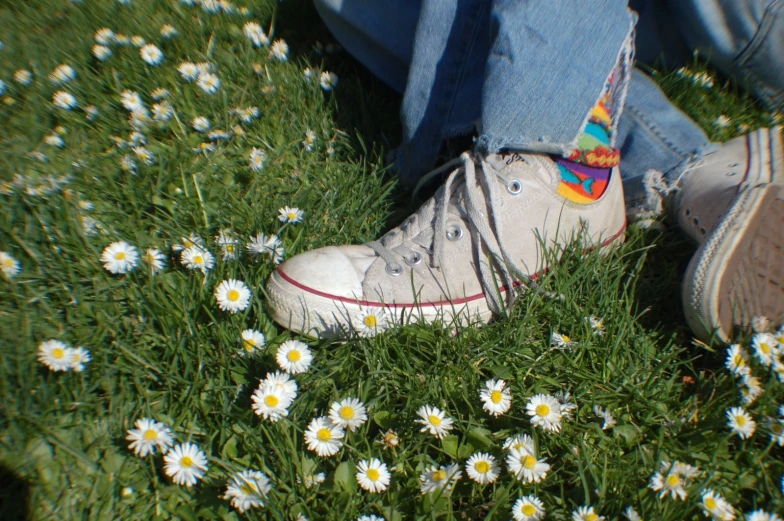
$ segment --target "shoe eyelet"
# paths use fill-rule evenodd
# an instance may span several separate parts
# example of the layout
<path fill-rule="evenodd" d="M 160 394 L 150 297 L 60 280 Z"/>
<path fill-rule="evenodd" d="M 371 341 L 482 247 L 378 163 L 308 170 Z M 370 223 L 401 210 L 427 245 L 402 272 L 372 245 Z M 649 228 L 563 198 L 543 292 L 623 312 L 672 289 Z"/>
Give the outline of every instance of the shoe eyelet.
<path fill-rule="evenodd" d="M 385 269 L 388 274 L 396 277 L 402 274 L 403 273 L 403 269 L 402 265 L 398 264 L 397 263 L 395 268 L 391 267 L 390 265 L 386 265 Z"/>
<path fill-rule="evenodd" d="M 692 211 L 691 210 L 690 208 L 686 208 L 684 212 L 684 215 L 687 217 L 691 216 Z"/>
<path fill-rule="evenodd" d="M 410 266 L 414 266 L 419 264 L 422 260 L 422 255 L 418 252 L 414 252 L 414 253 L 411 258 L 405 258 L 405 262 Z"/>
<path fill-rule="evenodd" d="M 701 227 L 700 226 L 699 231 L 702 235 L 706 235 L 708 231 L 707 230 L 705 227 Z"/>
<path fill-rule="evenodd" d="M 733 168 L 739 166 L 739 163 L 735 162 L 731 162 L 727 164 L 728 167 Z"/>
<path fill-rule="evenodd" d="M 733 171 L 729 171 L 731 172 L 727 172 L 725 175 L 729 177 L 732 177 L 737 175 L 737 172 Z"/>
<path fill-rule="evenodd" d="M 411 217 L 402 223 L 399 227 L 402 231 L 407 231 L 412 224 L 414 223 L 415 219 L 415 217 Z"/>
<path fill-rule="evenodd" d="M 463 236 L 463 231 L 461 227 L 457 225 L 453 225 L 448 231 L 447 229 L 446 235 L 447 239 L 451 241 L 455 241 L 460 240 Z"/>
<path fill-rule="evenodd" d="M 699 217 L 694 217 L 693 220 L 693 222 L 695 226 L 699 226 L 700 222 L 700 221 Z"/>
<path fill-rule="evenodd" d="M 513 180 L 508 184 L 507 185 L 507 190 L 510 194 L 515 195 L 519 195 L 522 191 L 522 184 L 517 180 Z"/>

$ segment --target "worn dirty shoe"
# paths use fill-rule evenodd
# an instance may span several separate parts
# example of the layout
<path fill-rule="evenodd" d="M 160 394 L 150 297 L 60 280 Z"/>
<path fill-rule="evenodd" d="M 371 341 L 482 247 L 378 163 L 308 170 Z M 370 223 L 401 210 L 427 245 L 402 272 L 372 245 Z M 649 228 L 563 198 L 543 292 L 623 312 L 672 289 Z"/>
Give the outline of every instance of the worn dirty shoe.
<path fill-rule="evenodd" d="M 379 240 L 362 245 L 327 247 L 297 255 L 279 266 L 267 282 L 268 304 L 275 322 L 293 331 L 321 337 L 344 337 L 354 334 L 369 335 L 396 324 L 412 321 L 485 322 L 512 303 L 515 287 L 528 283 L 545 268 L 542 245 L 563 244 L 579 234 L 595 248 L 621 240 L 626 225 L 620 173 L 615 167 L 600 199 L 582 204 L 566 199 L 557 192 L 561 182 L 558 165 L 547 156 L 519 154 L 493 155 L 483 158 L 465 154 L 441 168 L 453 171 L 445 183 L 419 210 Z"/>
<path fill-rule="evenodd" d="M 673 210 L 679 227 L 699 245 L 684 276 L 683 299 L 686 318 L 695 335 L 706 342 L 713 334 L 721 341 L 729 342 L 735 327 L 749 327 L 754 317 L 763 316 L 778 324 L 784 323 L 784 152 L 779 129 L 761 129 L 726 143 L 683 176 L 673 200 Z"/>

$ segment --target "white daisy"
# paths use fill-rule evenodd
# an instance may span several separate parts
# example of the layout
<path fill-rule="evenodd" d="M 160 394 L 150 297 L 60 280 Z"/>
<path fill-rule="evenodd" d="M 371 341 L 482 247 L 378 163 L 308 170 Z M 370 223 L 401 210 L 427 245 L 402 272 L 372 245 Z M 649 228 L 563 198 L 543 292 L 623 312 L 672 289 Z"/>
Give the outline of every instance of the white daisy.
<path fill-rule="evenodd" d="M 137 92 L 131 90 L 125 89 L 121 94 L 121 103 L 128 111 L 132 111 L 139 110 L 145 107 L 141 97 Z"/>
<path fill-rule="evenodd" d="M 603 419 L 602 431 L 613 427 L 617 424 L 617 422 L 614 417 L 609 410 L 605 410 L 598 404 L 594 406 L 594 414 L 599 417 Z"/>
<path fill-rule="evenodd" d="M 81 372 L 85 369 L 85 365 L 91 361 L 91 357 L 90 352 L 83 347 L 77 347 L 70 350 L 71 365 L 71 369 L 76 372 Z"/>
<path fill-rule="evenodd" d="M 770 435 L 771 441 L 779 445 L 780 446 L 784 446 L 784 419 L 780 418 L 776 419 L 772 418 L 768 418 L 767 423 L 767 427 Z"/>
<path fill-rule="evenodd" d="M 133 35 L 130 39 L 130 43 L 134 46 L 138 48 L 142 47 L 147 43 L 145 39 L 142 37 L 138 35 Z"/>
<path fill-rule="evenodd" d="M 243 27 L 243 32 L 245 35 L 251 42 L 254 47 L 260 47 L 269 45 L 270 41 L 269 38 L 258 23 L 254 22 L 247 22 Z"/>
<path fill-rule="evenodd" d="M 249 329 L 242 331 L 241 338 L 243 349 L 243 354 L 248 355 L 257 353 L 260 349 L 266 345 L 265 336 L 259 331 L 251 329 Z"/>
<path fill-rule="evenodd" d="M 184 266 L 189 269 L 199 269 L 206 274 L 207 270 L 214 268 L 214 256 L 209 251 L 198 246 L 193 246 L 182 250 L 181 261 Z"/>
<path fill-rule="evenodd" d="M 367 421 L 366 407 L 361 401 L 355 398 L 346 398 L 338 402 L 333 402 L 330 408 L 328 415 L 330 419 L 334 424 L 338 425 L 351 432 L 355 431 L 359 427 Z"/>
<path fill-rule="evenodd" d="M 293 400 L 293 395 L 288 393 L 284 389 L 272 384 L 261 381 L 259 388 L 252 394 L 252 408 L 256 414 L 269 421 L 276 422 L 282 417 L 288 416 L 288 409 Z"/>
<path fill-rule="evenodd" d="M 111 48 L 106 46 L 97 44 L 92 47 L 91 51 L 94 56 L 100 61 L 105 61 L 113 55 Z"/>
<path fill-rule="evenodd" d="M 642 521 L 642 519 L 638 512 L 631 506 L 627 506 L 627 507 L 624 511 L 623 515 L 626 517 L 628 521 Z"/>
<path fill-rule="evenodd" d="M 308 80 L 312 79 L 313 72 L 312 71 L 310 68 L 305 68 L 302 72 L 303 78 L 306 80 Z"/>
<path fill-rule="evenodd" d="M 105 27 L 97 30 L 94 35 L 94 39 L 98 44 L 107 46 L 115 43 L 115 37 L 114 32 L 110 29 Z"/>
<path fill-rule="evenodd" d="M 690 480 L 698 474 L 699 470 L 692 466 L 675 461 L 672 463 L 665 461 L 660 462 L 660 470 L 653 475 L 649 487 L 655 491 L 659 491 L 659 497 L 663 498 L 669 494 L 672 499 L 679 499 L 684 500 L 687 496 L 686 487 L 690 484 Z"/>
<path fill-rule="evenodd" d="M 269 385 L 287 395 L 289 400 L 293 401 L 296 396 L 298 388 L 297 383 L 285 372 L 276 371 L 275 373 L 268 373 L 263 381 L 261 381 L 260 386 L 265 385 Z"/>
<path fill-rule="evenodd" d="M 557 349 L 566 349 L 571 347 L 577 344 L 577 342 L 572 340 L 569 336 L 560 334 L 554 331 L 551 336 L 551 346 Z"/>
<path fill-rule="evenodd" d="M 506 383 L 502 380 L 498 380 L 490 379 L 485 384 L 485 389 L 480 389 L 480 398 L 483 403 L 483 407 L 487 412 L 493 416 L 498 416 L 507 412 L 511 407 L 511 391 L 506 387 Z"/>
<path fill-rule="evenodd" d="M 439 439 L 443 439 L 446 435 L 453 427 L 453 419 L 447 417 L 443 411 L 435 407 L 427 405 L 418 408 L 417 415 L 421 418 L 414 421 L 423 425 L 421 432 L 429 431 L 434 436 Z"/>
<path fill-rule="evenodd" d="M 270 479 L 260 471 L 246 470 L 236 474 L 229 480 L 224 498 L 231 500 L 232 506 L 242 513 L 250 509 L 264 506 L 264 500 L 271 489 Z"/>
<path fill-rule="evenodd" d="M 209 62 L 200 62 L 195 64 L 196 68 L 199 70 L 200 74 L 206 74 L 211 73 L 215 71 L 215 66 L 213 63 Z"/>
<path fill-rule="evenodd" d="M 453 463 L 446 466 L 432 466 L 426 469 L 424 473 L 420 475 L 421 489 L 421 494 L 429 494 L 433 495 L 449 493 L 461 477 L 461 473 L 459 465 Z"/>
<path fill-rule="evenodd" d="M 257 172 L 263 170 L 266 158 L 266 154 L 263 150 L 254 147 L 251 151 L 249 159 L 249 166 L 252 171 Z"/>
<path fill-rule="evenodd" d="M 201 132 L 205 132 L 210 129 L 210 123 L 208 119 L 204 117 L 197 117 L 192 120 L 192 126 L 196 131 Z"/>
<path fill-rule="evenodd" d="M 165 473 L 173 479 L 174 483 L 190 487 L 203 477 L 208 468 L 208 462 L 205 454 L 200 450 L 196 444 L 188 442 L 174 447 L 165 455 L 164 459 L 165 463 L 164 468 Z"/>
<path fill-rule="evenodd" d="M 139 132 L 132 132 L 129 138 L 128 142 L 131 147 L 138 147 L 147 144 L 147 139 L 145 135 Z"/>
<path fill-rule="evenodd" d="M 732 506 L 719 494 L 710 489 L 706 489 L 702 494 L 701 507 L 705 515 L 717 521 L 733 521 L 736 517 Z"/>
<path fill-rule="evenodd" d="M 61 148 L 63 147 L 65 143 L 61 136 L 57 134 L 51 134 L 44 139 L 44 142 L 49 145 Z"/>
<path fill-rule="evenodd" d="M 742 439 L 746 439 L 752 436 L 756 428 L 756 423 L 750 415 L 742 407 L 734 407 L 725 412 L 728 419 L 727 425 L 729 426 L 733 433 L 738 435 Z"/>
<path fill-rule="evenodd" d="M 234 260 L 238 258 L 240 249 L 238 248 L 239 242 L 233 235 L 230 230 L 221 229 L 219 234 L 215 239 L 216 243 L 221 247 L 223 260 Z"/>
<path fill-rule="evenodd" d="M 370 460 L 362 460 L 357 464 L 358 470 L 356 476 L 357 481 L 360 487 L 366 491 L 378 493 L 386 490 L 390 483 L 390 474 L 387 468 L 387 465 L 378 459 L 374 458 Z"/>
<path fill-rule="evenodd" d="M 333 424 L 325 415 L 324 417 L 315 418 L 311 421 L 305 434 L 305 441 L 309 450 L 316 452 L 319 456 L 324 457 L 332 456 L 338 452 L 343 445 L 344 432 L 342 428 L 338 425 Z"/>
<path fill-rule="evenodd" d="M 131 155 L 125 154 L 121 160 L 120 166 L 123 171 L 134 174 L 137 168 L 137 164 Z"/>
<path fill-rule="evenodd" d="M 313 357 L 308 345 L 298 340 L 287 340 L 280 345 L 276 354 L 276 359 L 279 366 L 285 371 L 290 374 L 297 374 L 307 371 L 312 361 Z"/>
<path fill-rule="evenodd" d="M 120 45 L 129 45 L 130 43 L 130 38 L 127 36 L 121 33 L 116 33 L 114 37 L 115 44 L 116 43 Z"/>
<path fill-rule="evenodd" d="M 148 265 L 151 273 L 155 274 L 159 272 L 164 269 L 165 263 L 165 258 L 162 252 L 156 248 L 148 248 L 142 258 Z"/>
<path fill-rule="evenodd" d="M 469 478 L 480 484 L 484 484 L 493 483 L 499 477 L 499 469 L 494 457 L 487 453 L 474 453 L 467 461 L 465 467 L 466 472 Z"/>
<path fill-rule="evenodd" d="M 279 214 L 278 218 L 281 222 L 288 223 L 294 223 L 301 222 L 304 217 L 304 211 L 303 211 L 296 207 L 291 207 L 285 206 L 279 209 Z"/>
<path fill-rule="evenodd" d="M 604 521 L 606 517 L 598 515 L 592 506 L 580 506 L 577 510 L 573 511 L 572 516 L 572 521 Z"/>
<path fill-rule="evenodd" d="M 387 325 L 387 316 L 385 312 L 382 308 L 366 308 L 360 310 L 356 321 L 355 328 L 358 335 L 365 337 L 371 337 L 383 331 Z"/>
<path fill-rule="evenodd" d="M 211 73 L 203 73 L 203 72 L 199 74 L 197 84 L 198 87 L 208 94 L 212 94 L 216 93 L 219 89 L 221 85 L 220 79 L 215 75 Z"/>
<path fill-rule="evenodd" d="M 132 111 L 130 116 L 128 122 L 130 126 L 137 130 L 143 130 L 150 120 L 149 112 L 146 108 L 142 107 Z"/>
<path fill-rule="evenodd" d="M 727 116 L 723 114 L 719 116 L 714 120 L 714 125 L 719 128 L 725 128 L 729 126 L 731 122 L 731 119 Z"/>
<path fill-rule="evenodd" d="M 543 394 L 539 394 L 532 397 L 526 406 L 527 415 L 531 416 L 531 421 L 534 425 L 542 428 L 546 431 L 556 432 L 560 432 L 561 417 L 560 404 L 558 400 L 552 396 Z"/>
<path fill-rule="evenodd" d="M 337 75 L 329 71 L 325 71 L 321 73 L 319 80 L 320 87 L 326 92 L 330 92 L 337 87 L 339 80 Z"/>
<path fill-rule="evenodd" d="M 567 391 L 560 391 L 556 392 L 554 396 L 558 401 L 560 405 L 560 410 L 561 414 L 564 419 L 571 417 L 573 411 L 577 409 L 577 405 L 572 401 L 572 395 Z"/>
<path fill-rule="evenodd" d="M 0 270 L 6 278 L 10 279 L 16 276 L 21 270 L 20 263 L 15 259 L 11 255 L 4 251 L 0 251 Z"/>
<path fill-rule="evenodd" d="M 538 521 L 544 518 L 545 514 L 544 504 L 535 496 L 529 495 L 517 499 L 512 508 L 512 514 L 515 521 Z"/>
<path fill-rule="evenodd" d="M 779 350 L 784 349 L 784 325 L 783 325 L 778 328 L 774 335 L 777 341 L 779 346 Z"/>
<path fill-rule="evenodd" d="M 369 514 L 371 515 L 363 515 L 357 518 L 356 521 L 386 521 L 385 518 L 377 516 L 373 514 Z"/>
<path fill-rule="evenodd" d="M 297 480 L 298 483 L 302 483 L 305 487 L 309 489 L 317 486 L 324 482 L 326 478 L 326 474 L 322 472 L 318 473 L 308 474 L 302 477 L 298 477 Z"/>
<path fill-rule="evenodd" d="M 245 283 L 241 281 L 232 279 L 222 281 L 215 291 L 215 297 L 221 310 L 233 313 L 244 310 L 248 307 L 251 296 L 251 292 Z"/>
<path fill-rule="evenodd" d="M 757 333 L 753 335 L 751 344 L 756 356 L 762 365 L 771 366 L 778 353 L 778 343 L 775 336 L 769 333 Z"/>
<path fill-rule="evenodd" d="M 124 241 L 117 241 L 106 247 L 102 253 L 101 260 L 106 270 L 113 274 L 123 274 L 132 270 L 136 267 L 138 260 L 138 253 L 135 247 Z"/>
<path fill-rule="evenodd" d="M 750 370 L 748 364 L 748 356 L 739 344 L 734 344 L 728 347 L 725 365 L 730 372 L 736 376 L 741 376 L 749 374 Z"/>
<path fill-rule="evenodd" d="M 78 103 L 75 97 L 69 93 L 64 91 L 58 91 L 54 93 L 52 101 L 55 106 L 62 109 L 66 110 L 70 110 L 78 106 Z"/>
<path fill-rule="evenodd" d="M 166 99 L 170 97 L 170 93 L 166 88 L 158 87 L 151 92 L 150 95 L 153 99 L 157 101 L 161 101 Z"/>
<path fill-rule="evenodd" d="M 232 137 L 232 133 L 225 131 L 216 129 L 211 131 L 207 134 L 209 139 L 213 141 L 217 141 L 226 140 L 230 139 Z"/>
<path fill-rule="evenodd" d="M 179 65 L 177 70 L 181 75 L 184 80 L 190 82 L 196 81 L 199 77 L 200 72 L 194 63 L 190 62 L 184 62 Z"/>
<path fill-rule="evenodd" d="M 305 151 L 310 152 L 314 151 L 315 143 L 317 140 L 317 136 L 313 130 L 309 129 L 306 131 L 306 135 L 302 142 L 303 148 L 304 146 Z"/>
<path fill-rule="evenodd" d="M 150 454 L 155 454 L 157 448 L 164 454 L 169 450 L 173 442 L 171 431 L 166 424 L 147 418 L 140 418 L 135 423 L 135 429 L 128 429 L 126 439 L 131 442 L 129 449 L 134 451 L 137 456 L 144 457 Z"/>
<path fill-rule="evenodd" d="M 178 35 L 177 29 L 173 26 L 169 24 L 165 24 L 161 26 L 160 33 L 162 37 L 166 39 L 170 39 Z"/>
<path fill-rule="evenodd" d="M 605 331 L 604 320 L 598 317 L 592 315 L 592 316 L 587 317 L 587 321 L 588 321 L 593 332 L 599 336 L 603 336 Z"/>
<path fill-rule="evenodd" d="M 747 515 L 746 520 L 749 521 L 782 521 L 782 519 L 774 513 L 774 514 L 769 513 L 761 509 L 759 509 L 754 511 Z"/>
<path fill-rule="evenodd" d="M 512 449 L 506 459 L 506 463 L 511 473 L 520 481 L 524 483 L 538 483 L 544 479 L 549 471 L 550 467 L 545 458 L 541 459 L 537 459 L 534 453 L 527 450 L 520 450 Z"/>
<path fill-rule="evenodd" d="M 763 392 L 763 388 L 760 381 L 757 377 L 747 374 L 742 376 L 741 381 L 744 387 L 741 390 L 742 401 L 745 405 L 749 405 L 755 401 Z"/>
<path fill-rule="evenodd" d="M 74 69 L 68 65 L 62 64 L 56 67 L 49 76 L 49 79 L 53 84 L 58 85 L 69 82 L 76 78 L 76 73 Z"/>
<path fill-rule="evenodd" d="M 533 454 L 535 453 L 535 446 L 534 441 L 528 434 L 523 434 L 512 437 L 506 439 L 503 445 L 503 449 L 509 451 L 516 450 L 522 452 L 527 452 Z"/>
<path fill-rule="evenodd" d="M 285 251 L 279 238 L 275 234 L 268 236 L 262 233 L 258 233 L 255 237 L 251 237 L 247 248 L 250 253 L 254 255 L 259 256 L 266 254 L 270 256 L 274 263 L 278 264 L 282 261 Z"/>
<path fill-rule="evenodd" d="M 14 78 L 16 82 L 23 86 L 29 86 L 33 81 L 33 74 L 29 70 L 23 69 L 18 69 L 14 74 Z"/>
<path fill-rule="evenodd" d="M 138 159 L 145 165 L 153 165 L 156 159 L 152 151 L 144 147 L 134 147 L 133 151 Z"/>
<path fill-rule="evenodd" d="M 39 345 L 37 359 L 43 364 L 53 371 L 68 371 L 72 369 L 72 350 L 64 343 L 58 340 L 48 340 Z"/>
<path fill-rule="evenodd" d="M 277 39 L 272 45 L 269 52 L 270 57 L 282 62 L 288 61 L 288 56 L 289 48 L 286 42 L 281 39 Z"/>

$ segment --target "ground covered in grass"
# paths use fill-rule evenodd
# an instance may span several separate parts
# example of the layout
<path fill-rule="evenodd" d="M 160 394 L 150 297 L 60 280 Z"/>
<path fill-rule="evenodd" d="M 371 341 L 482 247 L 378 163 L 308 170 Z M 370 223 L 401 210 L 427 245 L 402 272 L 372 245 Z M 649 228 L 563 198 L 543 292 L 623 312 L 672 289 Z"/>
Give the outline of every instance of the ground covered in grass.
<path fill-rule="evenodd" d="M 281 259 L 318 246 L 371 240 L 412 209 L 383 166 L 383 156 L 395 142 L 398 98 L 367 75 L 330 39 L 309 2 L 31 0 L 0 6 L 0 204 L 0 340 L 0 518 L 5 519 L 385 519 L 630 519 L 663 520 L 740 518 L 758 509 L 782 511 L 782 426 L 779 337 L 741 338 L 739 352 L 693 342 L 681 318 L 678 283 L 691 248 L 672 231 L 631 228 L 625 244 L 605 257 L 569 248 L 541 285 L 564 296 L 563 301 L 523 295 L 513 313 L 484 328 L 410 325 L 336 345 L 295 338 L 271 322 L 264 310 L 264 282 Z M 696 61 L 693 69 L 654 74 L 666 91 L 719 140 L 775 121 L 730 83 L 722 83 Z M 214 296 L 225 280 L 242 281 L 250 296 L 247 305 Z M 334 423 L 311 424 L 331 411 Z M 279 356 L 293 349 L 302 357 Z"/>

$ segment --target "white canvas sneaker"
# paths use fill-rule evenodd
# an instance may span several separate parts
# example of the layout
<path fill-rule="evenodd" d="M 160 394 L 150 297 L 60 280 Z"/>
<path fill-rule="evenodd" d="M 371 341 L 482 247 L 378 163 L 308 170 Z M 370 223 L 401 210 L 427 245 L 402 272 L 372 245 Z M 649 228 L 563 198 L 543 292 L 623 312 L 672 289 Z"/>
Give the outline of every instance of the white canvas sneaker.
<path fill-rule="evenodd" d="M 673 200 L 673 209 L 678 224 L 699 246 L 684 276 L 683 291 L 684 310 L 688 323 L 697 337 L 707 342 L 714 333 L 720 341 L 728 343 L 736 326 L 749 327 L 754 317 L 765 316 L 775 324 L 784 324 L 784 150 L 779 129 L 761 129 L 726 143 L 683 176 Z"/>
<path fill-rule="evenodd" d="M 369 335 L 396 324 L 412 321 L 485 322 L 514 301 L 515 288 L 523 284 L 532 285 L 537 275 L 547 268 L 542 248 L 565 243 L 580 235 L 586 247 L 601 247 L 622 240 L 626 222 L 620 172 L 615 167 L 604 195 L 588 205 L 571 202 L 556 192 L 561 180 L 557 166 L 548 156 L 520 154 L 493 155 L 482 159 L 465 154 L 438 170 L 454 169 L 444 185 L 419 210 L 379 240 L 362 245 L 327 247 L 297 255 L 280 265 L 267 282 L 268 304 L 275 322 L 296 332 L 322 337 L 344 337 L 352 334 Z"/>

